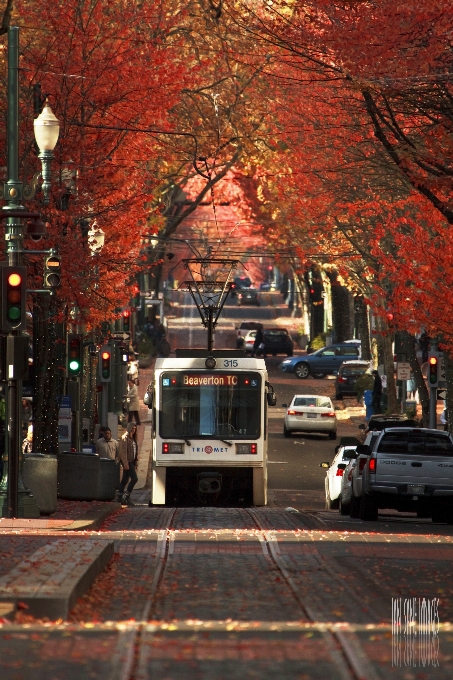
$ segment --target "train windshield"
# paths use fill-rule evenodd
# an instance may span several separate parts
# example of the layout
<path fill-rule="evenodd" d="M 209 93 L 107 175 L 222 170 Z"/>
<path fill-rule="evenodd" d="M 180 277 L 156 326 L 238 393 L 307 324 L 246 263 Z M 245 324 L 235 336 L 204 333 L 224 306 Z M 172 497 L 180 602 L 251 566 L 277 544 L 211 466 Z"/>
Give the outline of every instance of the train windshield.
<path fill-rule="evenodd" d="M 207 373 L 184 372 L 180 373 L 164 373 L 161 377 L 161 395 L 160 436 L 166 438 L 176 437 L 237 438 L 258 438 L 260 433 L 261 389 L 261 376 L 256 373 Z"/>

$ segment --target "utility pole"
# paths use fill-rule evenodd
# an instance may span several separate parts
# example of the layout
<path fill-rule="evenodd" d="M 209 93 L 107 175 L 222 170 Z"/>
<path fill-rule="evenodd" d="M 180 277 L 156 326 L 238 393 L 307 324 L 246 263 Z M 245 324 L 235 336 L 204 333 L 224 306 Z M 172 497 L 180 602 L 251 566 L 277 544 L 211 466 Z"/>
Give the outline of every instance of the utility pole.
<path fill-rule="evenodd" d="M 39 508 L 23 482 L 21 473 L 22 451 L 22 379 L 28 376 L 28 336 L 23 334 L 26 324 L 25 312 L 26 270 L 22 265 L 24 219 L 39 219 L 39 214 L 27 212 L 22 202 L 33 198 L 36 192 L 39 175 L 43 177 L 44 202 L 47 204 L 50 187 L 50 162 L 53 157 L 52 151 L 58 141 L 59 123 L 47 105 L 35 122 L 35 139 L 40 150 L 39 157 L 42 162 L 42 173 L 37 173 L 29 185 L 25 185 L 19 178 L 19 27 L 9 27 L 8 32 L 8 93 L 7 128 L 7 181 L 0 190 L 0 197 L 6 201 L 1 218 L 7 220 L 5 234 L 7 262 L 2 264 L 2 288 L 1 293 L 2 325 L 1 331 L 6 334 L 6 376 L 7 382 L 6 405 L 6 453 L 8 465 L 0 484 L 0 513 L 4 515 L 4 500 L 6 491 L 6 514 L 8 518 L 27 517 L 39 517 Z M 3 276 L 9 270 L 11 275 Z"/>
<path fill-rule="evenodd" d="M 437 390 L 439 382 L 439 361 L 438 340 L 436 338 L 431 340 L 428 358 L 428 382 L 430 393 L 429 427 L 432 429 L 436 429 L 437 423 Z"/>

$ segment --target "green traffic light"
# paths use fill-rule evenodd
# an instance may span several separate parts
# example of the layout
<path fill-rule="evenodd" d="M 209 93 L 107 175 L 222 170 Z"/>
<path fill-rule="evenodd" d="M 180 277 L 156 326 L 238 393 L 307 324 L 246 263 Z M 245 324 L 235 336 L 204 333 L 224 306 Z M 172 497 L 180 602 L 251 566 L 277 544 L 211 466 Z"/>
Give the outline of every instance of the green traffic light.
<path fill-rule="evenodd" d="M 69 366 L 70 370 L 72 371 L 76 371 L 79 369 L 80 365 L 78 361 L 72 360 L 74 361 L 70 361 Z"/>
<path fill-rule="evenodd" d="M 21 311 L 20 308 L 16 307 L 10 307 L 8 310 L 8 316 L 11 320 L 15 320 L 19 319 L 21 315 Z"/>

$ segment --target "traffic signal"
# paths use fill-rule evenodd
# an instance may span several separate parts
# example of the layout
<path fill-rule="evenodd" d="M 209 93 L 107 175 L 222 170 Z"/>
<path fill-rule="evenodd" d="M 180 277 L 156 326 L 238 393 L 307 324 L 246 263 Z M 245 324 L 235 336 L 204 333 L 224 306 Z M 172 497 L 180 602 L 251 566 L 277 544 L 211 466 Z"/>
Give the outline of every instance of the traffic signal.
<path fill-rule="evenodd" d="M 1 304 L 2 308 L 1 319 L 1 331 L 7 333 L 14 330 L 21 330 L 26 328 L 26 273 L 27 271 L 25 267 L 5 265 L 1 267 L 2 286 L 1 295 Z"/>
<path fill-rule="evenodd" d="M 61 261 L 59 257 L 55 255 L 51 255 L 45 259 L 44 280 L 44 288 L 51 289 L 55 289 L 61 285 Z"/>
<path fill-rule="evenodd" d="M 133 296 L 131 300 L 131 306 L 134 308 L 139 308 L 140 306 L 140 289 L 138 285 L 134 285 L 133 290 Z"/>
<path fill-rule="evenodd" d="M 122 364 L 125 365 L 129 363 L 129 357 L 128 346 L 124 343 L 120 343 L 118 344 L 118 348 L 120 355 Z"/>
<path fill-rule="evenodd" d="M 125 309 L 122 313 L 123 323 L 123 331 L 125 332 L 129 332 L 130 330 L 130 322 L 131 312 L 129 309 Z"/>
<path fill-rule="evenodd" d="M 429 368 L 428 373 L 428 382 L 430 387 L 438 387 L 438 356 L 434 355 L 430 355 L 428 361 Z"/>
<path fill-rule="evenodd" d="M 100 369 L 100 377 L 102 382 L 111 382 L 111 349 L 109 345 L 103 345 L 100 351 L 99 363 Z"/>
<path fill-rule="evenodd" d="M 75 379 L 81 376 L 83 365 L 83 336 L 76 334 L 68 334 L 67 353 L 67 377 L 70 379 Z"/>

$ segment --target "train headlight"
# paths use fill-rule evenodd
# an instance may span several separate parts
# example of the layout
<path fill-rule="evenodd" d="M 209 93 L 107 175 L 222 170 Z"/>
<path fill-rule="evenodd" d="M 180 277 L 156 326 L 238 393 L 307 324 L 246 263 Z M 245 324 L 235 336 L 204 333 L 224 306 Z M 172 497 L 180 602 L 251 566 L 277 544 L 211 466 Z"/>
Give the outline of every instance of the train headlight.
<path fill-rule="evenodd" d="M 216 366 L 216 359 L 213 357 L 211 356 L 206 359 L 205 364 L 206 368 L 210 370 L 214 369 Z"/>

